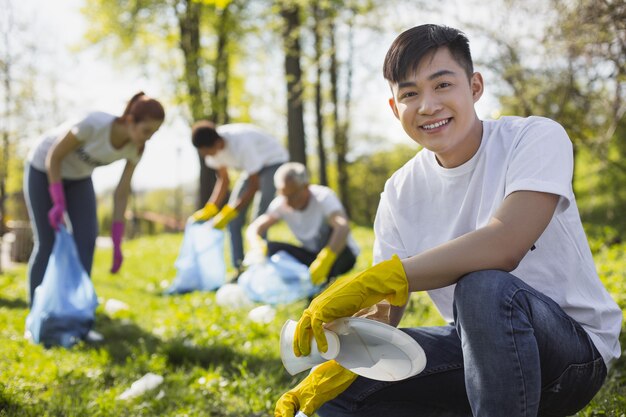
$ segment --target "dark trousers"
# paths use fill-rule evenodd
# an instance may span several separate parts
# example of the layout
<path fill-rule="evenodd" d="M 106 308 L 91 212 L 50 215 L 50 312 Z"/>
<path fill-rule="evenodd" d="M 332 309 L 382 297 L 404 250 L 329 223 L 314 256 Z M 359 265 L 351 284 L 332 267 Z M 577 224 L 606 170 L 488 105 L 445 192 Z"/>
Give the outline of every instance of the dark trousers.
<path fill-rule="evenodd" d="M 24 185 L 24 192 L 33 231 L 34 248 L 30 258 L 28 273 L 30 302 L 32 306 L 35 289 L 41 284 L 52 250 L 55 238 L 55 233 L 48 220 L 48 212 L 52 207 L 52 202 L 48 190 L 48 181 L 47 174 L 31 167 L 27 164 L 25 168 Z M 67 211 L 72 227 L 72 231 L 77 247 L 80 260 L 86 272 L 90 275 L 92 266 L 96 238 L 98 234 L 98 225 L 96 213 L 96 199 L 91 177 L 83 179 L 75 180 L 63 180 L 63 187 L 66 199 Z"/>
<path fill-rule="evenodd" d="M 285 251 L 302 263 L 308 266 L 315 260 L 318 254 L 298 246 L 282 242 L 268 241 L 268 256 L 270 256 L 277 252 L 282 250 Z M 343 274 L 352 269 L 357 259 L 350 249 L 346 246 L 342 252 L 338 256 L 332 267 L 328 278 L 335 277 Z"/>

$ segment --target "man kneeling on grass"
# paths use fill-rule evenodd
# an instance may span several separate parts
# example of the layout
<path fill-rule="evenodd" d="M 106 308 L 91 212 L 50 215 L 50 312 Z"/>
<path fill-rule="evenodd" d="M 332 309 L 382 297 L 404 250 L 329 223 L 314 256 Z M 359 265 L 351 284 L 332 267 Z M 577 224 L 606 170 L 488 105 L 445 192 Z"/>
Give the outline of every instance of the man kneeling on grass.
<path fill-rule="evenodd" d="M 323 352 L 327 347 L 322 325 L 385 299 L 393 305 L 389 323 L 398 326 L 411 291 L 427 291 L 448 325 L 402 329 L 423 347 L 428 361 L 424 372 L 403 381 L 384 382 L 358 377 L 334 362 L 324 363 L 278 401 L 275 416 L 290 417 L 299 410 L 310 416 L 318 407 L 320 416 L 478 416 L 482 417 L 569 416 L 581 410 L 603 385 L 609 365 L 620 355 L 619 336 L 623 315 L 598 278 L 572 190 L 573 161 L 572 144 L 565 130 L 557 122 L 541 117 L 510 117 L 481 121 L 473 108 L 484 91 L 482 74 L 474 71 L 467 38 L 459 30 L 435 25 L 423 25 L 405 31 L 394 41 L 385 58 L 384 75 L 391 89 L 390 107 L 410 137 L 424 148 L 388 180 L 382 193 L 375 222 L 374 266 L 356 276 L 341 278 L 313 300 L 299 321 L 294 338 L 295 355 L 309 355 L 312 334 Z"/>
<path fill-rule="evenodd" d="M 348 272 L 354 265 L 360 250 L 350 233 L 349 221 L 342 204 L 333 191 L 325 186 L 309 184 L 308 174 L 303 164 L 292 162 L 280 165 L 273 178 L 278 195 L 270 204 L 265 214 L 261 215 L 248 227 L 246 235 L 250 249 L 249 256 L 269 256 L 282 250 L 287 252 L 303 263 L 309 266 L 312 282 L 316 285 L 324 284 L 328 279 Z M 275 241 L 265 242 L 264 237 L 269 228 L 281 220 L 285 221 L 296 238 L 301 242 L 301 246 Z"/>

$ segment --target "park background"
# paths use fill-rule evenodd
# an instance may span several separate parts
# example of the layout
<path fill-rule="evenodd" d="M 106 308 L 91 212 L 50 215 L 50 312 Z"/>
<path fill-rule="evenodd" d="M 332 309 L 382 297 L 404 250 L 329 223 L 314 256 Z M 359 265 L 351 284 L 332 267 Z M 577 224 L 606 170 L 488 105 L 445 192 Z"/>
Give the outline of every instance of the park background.
<path fill-rule="evenodd" d="M 387 105 L 389 90 L 380 70 L 386 49 L 401 30 L 426 22 L 445 24 L 463 29 L 470 39 L 476 70 L 483 73 L 487 90 L 476 109 L 483 120 L 508 115 L 542 115 L 559 121 L 569 133 L 575 149 L 574 189 L 601 278 L 622 308 L 626 309 L 623 235 L 626 230 L 626 170 L 624 162 L 626 127 L 626 2 L 605 0 L 453 1 L 277 0 L 0 0 L 0 233 L 16 250 L 27 241 L 28 224 L 22 196 L 22 167 L 28 149 L 42 132 L 65 120 L 95 109 L 120 114 L 127 100 L 139 89 L 163 101 L 167 112 L 165 124 L 150 141 L 134 177 L 124 264 L 120 275 L 109 275 L 110 248 L 98 248 L 92 277 L 103 305 L 110 299 L 124 300 L 131 308 L 112 314 L 99 307 L 96 328 L 106 336 L 102 346 L 79 346 L 70 351 L 33 346 L 23 339 L 23 325 L 28 309 L 24 263 L 0 261 L 0 415 L 194 415 L 237 416 L 269 415 L 279 395 L 302 378 L 286 375 L 277 354 L 278 331 L 286 318 L 297 318 L 305 302 L 277 307 L 274 321 L 262 325 L 249 321 L 244 311 L 229 310 L 216 305 L 213 293 L 167 298 L 158 295 L 164 283 L 176 274 L 173 265 L 182 237 L 179 227 L 210 191 L 211 172 L 201 165 L 189 138 L 191 123 L 202 118 L 223 122 L 252 122 L 275 134 L 288 147 L 292 160 L 306 162 L 315 182 L 327 184 L 338 192 L 354 223 L 354 233 L 363 250 L 355 271 L 371 265 L 372 221 L 385 179 L 419 150 L 402 131 Z M 623 360 L 612 369 L 606 388 L 581 415 L 624 415 L 626 411 L 626 366 Z M 101 233 L 108 236 L 112 193 L 122 169 L 122 163 L 96 169 L 93 179 L 98 196 Z M 126 387 L 149 371 L 164 375 L 165 383 L 154 393 L 129 402 L 115 399 Z M 403 319 L 402 326 L 438 324 L 440 319 L 425 296 L 413 295 L 409 314 Z M 276 235 L 289 240 L 286 229 L 278 229 Z"/>

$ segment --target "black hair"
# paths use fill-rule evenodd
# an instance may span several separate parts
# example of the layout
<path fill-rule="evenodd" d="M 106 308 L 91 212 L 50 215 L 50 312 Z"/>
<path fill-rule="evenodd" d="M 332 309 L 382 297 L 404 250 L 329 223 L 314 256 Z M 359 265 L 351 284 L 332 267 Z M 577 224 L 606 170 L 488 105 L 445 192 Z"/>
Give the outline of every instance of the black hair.
<path fill-rule="evenodd" d="M 195 123 L 192 128 L 192 140 L 193 146 L 197 148 L 204 147 L 213 147 L 217 141 L 220 137 L 216 130 L 216 126 L 213 122 L 206 120 L 202 120 Z"/>
<path fill-rule="evenodd" d="M 430 24 L 425 24 L 408 29 L 399 35 L 393 42 L 386 55 L 383 68 L 383 76 L 392 83 L 398 83 L 406 79 L 409 73 L 416 70 L 422 59 L 427 55 L 442 47 L 447 47 L 455 60 L 465 71 L 470 81 L 474 71 L 468 40 L 464 33 L 459 30 L 445 26 Z"/>

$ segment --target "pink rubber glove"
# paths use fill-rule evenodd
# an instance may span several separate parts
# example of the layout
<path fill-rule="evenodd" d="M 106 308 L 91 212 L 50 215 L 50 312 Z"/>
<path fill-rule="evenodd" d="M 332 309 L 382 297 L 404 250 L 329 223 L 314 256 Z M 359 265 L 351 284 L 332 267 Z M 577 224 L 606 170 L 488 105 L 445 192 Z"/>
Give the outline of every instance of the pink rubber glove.
<path fill-rule="evenodd" d="M 124 234 L 124 223 L 121 221 L 113 221 L 112 226 L 111 232 L 111 236 L 113 244 L 113 259 L 112 266 L 110 272 L 115 274 L 119 270 L 123 261 L 123 257 L 121 249 L 121 244 L 122 238 Z"/>
<path fill-rule="evenodd" d="M 64 213 L 66 209 L 66 202 L 62 182 L 56 182 L 49 185 L 49 193 L 51 197 L 53 203 L 53 207 L 49 210 L 48 215 L 49 222 L 52 227 L 55 231 L 59 230 L 60 225 L 64 225 Z"/>

